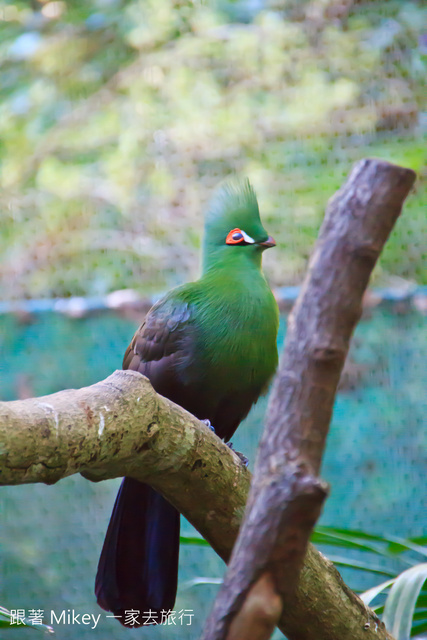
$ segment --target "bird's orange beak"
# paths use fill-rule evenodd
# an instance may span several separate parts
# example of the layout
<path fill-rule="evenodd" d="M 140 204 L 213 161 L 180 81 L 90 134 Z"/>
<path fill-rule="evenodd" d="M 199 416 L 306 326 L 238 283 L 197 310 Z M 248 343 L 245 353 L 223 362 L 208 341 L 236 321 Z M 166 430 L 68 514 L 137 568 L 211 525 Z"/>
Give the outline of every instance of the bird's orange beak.
<path fill-rule="evenodd" d="M 269 236 L 267 240 L 263 242 L 257 243 L 261 246 L 265 248 L 268 248 L 276 246 L 276 243 L 273 237 L 271 236 Z"/>

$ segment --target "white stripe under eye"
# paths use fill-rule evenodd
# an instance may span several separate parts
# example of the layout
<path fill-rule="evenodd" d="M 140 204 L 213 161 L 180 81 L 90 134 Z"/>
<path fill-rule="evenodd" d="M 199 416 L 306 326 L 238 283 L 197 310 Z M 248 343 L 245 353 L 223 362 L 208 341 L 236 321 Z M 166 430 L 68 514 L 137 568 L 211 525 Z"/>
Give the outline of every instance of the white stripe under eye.
<path fill-rule="evenodd" d="M 255 240 L 249 236 L 249 235 L 244 232 L 246 231 L 241 230 L 241 232 L 246 243 L 252 244 L 255 243 Z"/>

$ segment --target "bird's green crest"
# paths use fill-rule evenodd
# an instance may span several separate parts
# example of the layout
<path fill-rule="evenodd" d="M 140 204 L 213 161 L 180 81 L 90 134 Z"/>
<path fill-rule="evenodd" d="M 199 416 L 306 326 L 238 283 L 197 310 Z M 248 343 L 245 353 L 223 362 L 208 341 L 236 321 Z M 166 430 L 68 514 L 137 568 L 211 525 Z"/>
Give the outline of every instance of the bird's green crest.
<path fill-rule="evenodd" d="M 204 267 L 206 268 L 208 262 L 211 262 L 213 257 L 226 256 L 229 251 L 236 251 L 237 247 L 230 247 L 226 245 L 226 237 L 232 229 L 240 229 L 253 239 L 254 243 L 259 243 L 267 239 L 268 235 L 261 222 L 256 195 L 248 179 L 233 177 L 222 182 L 215 192 L 206 212 L 205 217 L 204 242 Z M 256 250 L 255 244 L 251 247 L 239 247 L 240 250 L 246 249 L 246 253 Z"/>
<path fill-rule="evenodd" d="M 205 232 L 210 234 L 212 240 L 224 241 L 229 231 L 234 228 L 241 228 L 250 235 L 254 234 L 257 241 L 267 235 L 261 223 L 257 199 L 254 191 L 248 179 L 241 179 L 234 177 L 224 181 L 216 190 L 205 215 Z"/>

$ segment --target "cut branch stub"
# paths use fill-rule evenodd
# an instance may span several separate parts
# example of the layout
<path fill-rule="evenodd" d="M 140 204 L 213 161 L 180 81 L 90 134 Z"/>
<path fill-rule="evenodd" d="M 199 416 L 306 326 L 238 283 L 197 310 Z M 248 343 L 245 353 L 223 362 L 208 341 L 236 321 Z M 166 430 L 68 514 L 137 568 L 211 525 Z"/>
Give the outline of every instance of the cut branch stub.
<path fill-rule="evenodd" d="M 284 604 L 285 632 L 290 640 L 317 637 L 304 634 L 298 625 L 289 623 L 289 615 L 298 592 L 298 580 L 311 531 L 318 516 L 326 494 L 323 485 L 317 480 L 331 417 L 336 390 L 349 346 L 351 336 L 362 311 L 362 299 L 373 267 L 400 213 L 403 202 L 415 180 L 415 172 L 378 160 L 363 160 L 356 165 L 345 184 L 330 201 L 299 297 L 289 318 L 284 352 L 269 401 L 266 425 L 260 445 L 245 516 L 226 576 L 203 634 L 203 640 L 226 640 L 237 618 L 241 627 L 246 626 L 242 608 L 257 581 L 269 570 L 278 596 Z M 244 640 L 269 639 L 271 632 L 267 628 L 263 636 L 248 634 Z M 308 493 L 298 491 L 306 482 L 309 489 Z M 295 483 L 295 466 L 301 474 Z"/>

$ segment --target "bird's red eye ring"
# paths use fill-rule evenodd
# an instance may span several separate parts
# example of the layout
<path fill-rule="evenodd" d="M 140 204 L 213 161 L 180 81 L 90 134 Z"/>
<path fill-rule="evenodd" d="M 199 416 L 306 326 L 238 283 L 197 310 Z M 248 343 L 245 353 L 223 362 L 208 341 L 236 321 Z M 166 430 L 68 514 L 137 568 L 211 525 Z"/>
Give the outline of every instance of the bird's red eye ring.
<path fill-rule="evenodd" d="M 230 245 L 237 244 L 241 243 L 243 241 L 244 243 L 244 236 L 242 232 L 239 228 L 235 228 L 229 232 L 226 238 L 226 244 Z"/>

